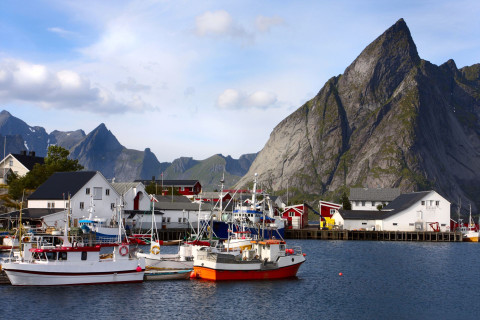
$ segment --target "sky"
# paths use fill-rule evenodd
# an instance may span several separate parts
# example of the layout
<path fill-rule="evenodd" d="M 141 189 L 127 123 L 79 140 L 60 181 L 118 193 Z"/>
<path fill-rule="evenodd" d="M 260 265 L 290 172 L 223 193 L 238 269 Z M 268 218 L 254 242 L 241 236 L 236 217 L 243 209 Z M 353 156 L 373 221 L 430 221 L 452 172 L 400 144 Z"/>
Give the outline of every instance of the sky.
<path fill-rule="evenodd" d="M 452 58 L 459 68 L 480 62 L 480 0 L 432 1 L 410 0 L 374 1 L 348 0 L 324 1 L 246 0 L 242 1 L 126 0 L 99 1 L 39 0 L 33 1 L 1 0 L 0 5 L 0 110 L 6 110 L 30 125 L 44 127 L 49 134 L 52 130 L 69 131 L 81 129 L 88 133 L 103 122 L 125 148 L 138 150 L 151 149 L 161 162 L 170 162 L 183 155 L 202 160 L 219 153 L 237 158 L 244 154 L 258 152 L 263 148 L 275 126 L 307 101 L 315 96 L 329 78 L 341 74 L 365 47 L 402 17 L 407 23 L 421 58 L 439 65 Z"/>

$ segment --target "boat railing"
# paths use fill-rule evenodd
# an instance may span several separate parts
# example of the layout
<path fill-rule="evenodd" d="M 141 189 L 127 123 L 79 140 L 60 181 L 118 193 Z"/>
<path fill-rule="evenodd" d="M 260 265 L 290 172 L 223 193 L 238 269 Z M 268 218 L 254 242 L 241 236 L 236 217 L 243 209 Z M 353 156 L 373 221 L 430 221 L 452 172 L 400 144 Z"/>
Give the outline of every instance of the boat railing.
<path fill-rule="evenodd" d="M 302 254 L 302 250 L 300 246 L 290 246 L 292 247 L 287 247 L 285 252 L 286 252 L 287 255 L 300 255 Z"/>

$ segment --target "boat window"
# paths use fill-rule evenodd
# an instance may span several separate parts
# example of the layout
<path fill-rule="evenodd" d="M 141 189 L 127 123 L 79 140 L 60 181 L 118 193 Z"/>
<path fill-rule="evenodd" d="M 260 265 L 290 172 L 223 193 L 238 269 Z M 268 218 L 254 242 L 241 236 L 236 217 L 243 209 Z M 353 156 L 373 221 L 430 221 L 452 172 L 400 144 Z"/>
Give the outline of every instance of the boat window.
<path fill-rule="evenodd" d="M 280 249 L 281 251 L 285 250 L 285 246 L 284 245 L 280 245 Z"/>
<path fill-rule="evenodd" d="M 81 260 L 87 260 L 87 251 L 82 251 L 81 256 Z"/>
<path fill-rule="evenodd" d="M 67 260 L 67 252 L 59 252 L 58 255 L 58 260 Z"/>
<path fill-rule="evenodd" d="M 37 260 L 41 260 L 42 258 L 42 254 L 37 252 L 34 252 L 32 256 L 33 258 L 33 259 Z"/>
<path fill-rule="evenodd" d="M 57 253 L 55 252 L 46 252 L 46 256 L 48 260 L 56 260 L 57 258 Z"/>

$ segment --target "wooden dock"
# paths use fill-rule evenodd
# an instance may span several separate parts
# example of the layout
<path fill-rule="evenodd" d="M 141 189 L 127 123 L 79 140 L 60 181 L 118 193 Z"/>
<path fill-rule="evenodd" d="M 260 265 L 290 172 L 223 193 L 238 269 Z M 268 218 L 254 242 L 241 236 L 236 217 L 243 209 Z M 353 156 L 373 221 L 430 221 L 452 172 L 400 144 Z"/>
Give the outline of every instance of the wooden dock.
<path fill-rule="evenodd" d="M 320 230 L 311 228 L 309 229 L 285 229 L 285 239 L 306 239 L 329 240 L 356 240 L 379 241 L 412 241 L 435 242 L 463 242 L 463 237 L 461 232 L 438 232 L 416 231 L 385 231 L 337 230 Z"/>

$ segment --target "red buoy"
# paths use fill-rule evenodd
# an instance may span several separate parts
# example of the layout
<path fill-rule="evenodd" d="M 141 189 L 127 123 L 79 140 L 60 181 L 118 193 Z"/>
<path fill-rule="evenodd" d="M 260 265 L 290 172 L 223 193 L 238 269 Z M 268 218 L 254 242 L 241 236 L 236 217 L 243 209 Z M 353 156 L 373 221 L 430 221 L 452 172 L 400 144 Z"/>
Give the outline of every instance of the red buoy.
<path fill-rule="evenodd" d="M 340 271 L 339 276 L 343 276 L 343 272 L 342 274 Z"/>
<path fill-rule="evenodd" d="M 136 270 L 137 272 L 141 272 L 142 270 L 143 269 L 139 266 L 137 266 Z"/>

